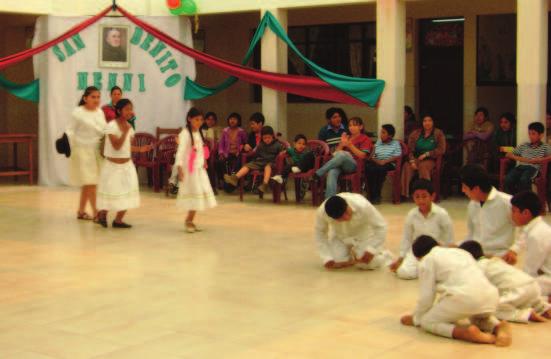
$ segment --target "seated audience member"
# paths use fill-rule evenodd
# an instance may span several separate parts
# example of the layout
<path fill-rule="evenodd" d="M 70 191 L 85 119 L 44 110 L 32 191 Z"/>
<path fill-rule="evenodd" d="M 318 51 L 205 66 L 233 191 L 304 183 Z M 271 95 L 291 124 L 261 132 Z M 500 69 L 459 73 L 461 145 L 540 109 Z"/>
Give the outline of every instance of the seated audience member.
<path fill-rule="evenodd" d="M 326 188 L 325 193 L 325 199 L 337 194 L 338 180 L 341 173 L 347 174 L 355 172 L 357 168 L 356 158 L 363 159 L 367 158 L 372 148 L 372 143 L 368 136 L 363 132 L 363 122 L 359 117 L 355 117 L 349 120 L 349 127 L 350 135 L 343 132 L 341 136 L 340 140 L 333 153 L 333 157 L 328 161 L 319 169 L 315 172 L 314 179 L 318 180 L 327 174 Z"/>
<path fill-rule="evenodd" d="M 439 155 L 443 155 L 446 149 L 446 141 L 444 133 L 434 125 L 434 118 L 430 115 L 424 115 L 422 122 L 422 128 L 414 131 L 408 138 L 409 160 L 404 164 L 401 176 L 402 196 L 409 198 L 410 183 L 415 173 L 418 172 L 419 178 L 430 180 L 432 172 L 436 165 L 436 159 Z"/>
<path fill-rule="evenodd" d="M 355 266 L 361 269 L 375 269 L 384 265 L 390 254 L 383 249 L 387 231 L 386 221 L 373 205 L 362 195 L 353 193 L 341 193 L 328 199 L 317 209 L 315 225 L 315 238 L 318 245 L 320 256 L 326 269 L 336 269 Z"/>
<path fill-rule="evenodd" d="M 517 166 L 510 170 L 505 177 L 505 192 L 512 194 L 519 192 L 531 190 L 533 180 L 537 175 L 542 162 L 551 158 L 551 145 L 543 142 L 544 136 L 544 125 L 538 122 L 533 122 L 528 127 L 529 142 L 524 143 L 516 147 L 511 153 L 507 153 L 506 157 L 517 162 Z"/>
<path fill-rule="evenodd" d="M 499 300 L 498 290 L 488 280 L 471 255 L 462 249 L 440 247 L 432 237 L 423 235 L 416 239 L 412 247 L 413 253 L 419 261 L 419 298 L 414 314 L 403 316 L 401 320 L 402 324 L 412 326 L 419 326 L 427 332 L 444 337 L 482 344 L 494 344 L 498 346 L 509 346 L 512 340 L 510 325 L 505 321 L 500 321 L 494 316 Z M 466 326 L 458 325 L 457 321 L 469 319 L 470 324 Z"/>
<path fill-rule="evenodd" d="M 465 133 L 463 138 L 466 154 L 467 164 L 476 163 L 483 163 L 487 161 L 490 148 L 489 143 L 490 140 L 494 131 L 494 124 L 489 119 L 489 114 L 487 108 L 481 107 L 475 111 L 473 122 L 469 130 Z"/>
<path fill-rule="evenodd" d="M 258 146 L 262 139 L 261 131 L 265 123 L 265 118 L 263 114 L 258 112 L 252 114 L 249 120 L 249 126 L 251 130 L 247 138 L 247 142 L 244 147 L 244 152 L 249 152 L 253 150 Z"/>
<path fill-rule="evenodd" d="M 395 170 L 396 165 L 395 161 L 402 155 L 402 149 L 400 143 L 396 140 L 393 139 L 395 132 L 395 127 L 389 124 L 386 124 L 382 126 L 380 133 L 380 137 L 377 141 L 371 156 L 365 167 L 365 172 L 369 193 L 371 203 L 376 204 L 381 203 L 381 195 L 382 187 L 386 177 L 387 172 Z"/>
<path fill-rule="evenodd" d="M 348 133 L 347 124 L 348 120 L 345 112 L 341 108 L 337 108 L 331 107 L 326 112 L 326 117 L 328 124 L 321 128 L 318 135 L 318 139 L 327 143 L 331 151 L 333 151 L 341 141 L 341 138 L 344 133 Z"/>

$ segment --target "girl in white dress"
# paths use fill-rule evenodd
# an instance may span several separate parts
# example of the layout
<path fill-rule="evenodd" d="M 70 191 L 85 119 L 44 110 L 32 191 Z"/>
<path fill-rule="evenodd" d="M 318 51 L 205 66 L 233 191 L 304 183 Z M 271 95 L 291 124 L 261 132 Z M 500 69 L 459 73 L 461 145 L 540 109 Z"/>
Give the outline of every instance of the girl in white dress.
<path fill-rule="evenodd" d="M 134 131 L 128 120 L 134 116 L 132 102 L 127 99 L 120 99 L 115 106 L 116 119 L 108 123 L 105 130 L 106 139 L 104 153 L 105 159 L 101 172 L 97 193 L 97 202 L 99 210 L 98 223 L 107 228 L 107 211 L 117 211 L 116 217 L 112 223 L 113 228 L 131 228 L 129 224 L 123 222 L 123 218 L 128 209 L 136 208 L 140 206 L 139 184 L 136 169 L 131 158 L 131 150 L 141 150 L 132 147 L 131 142 L 134 135 Z"/>
<path fill-rule="evenodd" d="M 198 231 L 198 229 L 193 222 L 196 211 L 208 209 L 216 206 L 216 201 L 206 169 L 207 160 L 209 156 L 209 152 L 200 129 L 204 121 L 201 111 L 195 108 L 191 108 L 187 114 L 186 123 L 186 128 L 182 130 L 179 136 L 179 144 L 175 160 L 175 164 L 178 168 L 179 190 L 177 200 L 177 207 L 188 211 L 185 224 L 187 233 L 192 233 Z"/>
<path fill-rule="evenodd" d="M 100 102 L 100 91 L 95 87 L 91 86 L 86 89 L 79 103 L 79 105 L 72 113 L 71 120 L 66 130 L 67 135 L 71 146 L 70 169 L 70 180 L 72 185 L 81 187 L 80 202 L 77 214 L 77 219 L 88 220 L 97 219 L 96 196 L 96 186 L 98 182 L 102 159 L 100 152 L 100 143 L 106 123 L 103 111 L 99 108 Z M 85 212 L 88 201 L 90 203 L 93 213 L 93 218 Z"/>

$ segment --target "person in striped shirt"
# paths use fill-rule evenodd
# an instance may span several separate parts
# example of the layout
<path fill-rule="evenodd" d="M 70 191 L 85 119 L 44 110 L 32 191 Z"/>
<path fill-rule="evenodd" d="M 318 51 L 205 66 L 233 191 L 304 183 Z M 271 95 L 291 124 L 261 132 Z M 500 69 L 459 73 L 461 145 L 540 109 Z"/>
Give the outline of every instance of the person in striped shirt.
<path fill-rule="evenodd" d="M 348 122 L 346 114 L 342 108 L 330 107 L 326 112 L 326 117 L 328 124 L 320 129 L 318 136 L 318 139 L 327 143 L 332 153 L 340 143 L 342 135 L 349 133 L 347 126 L 347 122 Z"/>
<path fill-rule="evenodd" d="M 517 166 L 512 169 L 505 177 L 505 192 L 513 194 L 523 191 L 531 191 L 532 181 L 537 175 L 543 161 L 551 158 L 551 145 L 542 142 L 545 130 L 543 124 L 539 122 L 533 122 L 528 127 L 528 135 L 530 141 L 519 145 L 511 152 L 505 156 L 510 159 L 518 162 Z"/>
<path fill-rule="evenodd" d="M 386 124 L 382 126 L 380 133 L 380 137 L 376 142 L 374 151 L 366 165 L 365 169 L 370 198 L 370 202 L 374 204 L 379 204 L 381 201 L 381 194 L 382 186 L 386 177 L 387 172 L 394 170 L 396 165 L 395 161 L 402 155 L 402 150 L 399 142 L 393 139 L 395 132 L 394 126 L 390 124 Z"/>

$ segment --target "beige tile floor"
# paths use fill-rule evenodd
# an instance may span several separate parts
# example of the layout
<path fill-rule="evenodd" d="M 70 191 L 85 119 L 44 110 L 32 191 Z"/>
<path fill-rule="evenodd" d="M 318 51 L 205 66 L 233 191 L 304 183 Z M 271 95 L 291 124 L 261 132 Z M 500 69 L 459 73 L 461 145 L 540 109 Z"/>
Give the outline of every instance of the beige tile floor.
<path fill-rule="evenodd" d="M 71 358 L 347 358 L 489 358 L 545 358 L 551 354 L 551 324 L 514 325 L 514 344 L 509 348 L 471 345 L 433 336 L 399 324 L 400 315 L 415 307 L 416 281 L 399 281 L 386 269 L 373 272 L 350 270 L 329 273 L 321 268 L 312 237 L 313 209 L 309 205 L 289 203 L 278 206 L 249 195 L 243 204 L 234 196 L 219 195 L 220 207 L 198 216 L 198 224 L 206 230 L 192 235 L 184 234 L 183 215 L 175 209 L 174 200 L 151 192 L 142 192 L 142 208 L 129 212 L 128 221 L 135 226 L 130 230 L 112 230 L 74 219 L 78 193 L 72 189 L 1 185 L 0 190 L 0 358 Z M 412 204 L 396 206 L 385 204 L 379 207 L 389 224 L 388 248 L 397 251 L 404 216 Z M 465 235 L 465 199 L 452 199 L 443 203 L 453 216 L 457 239 Z"/>

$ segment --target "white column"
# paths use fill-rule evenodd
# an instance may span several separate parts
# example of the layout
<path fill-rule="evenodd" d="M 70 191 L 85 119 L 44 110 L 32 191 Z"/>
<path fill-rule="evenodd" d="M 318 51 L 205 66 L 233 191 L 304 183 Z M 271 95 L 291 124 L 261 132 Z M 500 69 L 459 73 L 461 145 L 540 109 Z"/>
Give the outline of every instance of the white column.
<path fill-rule="evenodd" d="M 516 71 L 517 81 L 517 143 L 525 142 L 527 138 L 527 127 L 529 123 L 538 121 L 545 125 L 547 73 L 548 59 L 547 53 L 548 49 L 548 0 L 517 0 L 517 67 Z"/>
<path fill-rule="evenodd" d="M 377 0 L 376 9 L 376 29 L 377 37 L 376 42 L 377 78 L 386 81 L 385 89 L 381 98 L 377 114 L 377 130 L 385 123 L 393 124 L 396 129 L 396 138 L 403 138 L 403 114 L 405 102 L 405 87 L 406 31 L 405 27 L 406 23 L 406 15 L 405 2 L 402 0 Z"/>
<path fill-rule="evenodd" d="M 476 64 L 477 66 L 476 53 L 477 49 L 476 48 L 477 16 L 473 14 L 465 14 L 464 31 L 464 75 L 463 108 L 463 128 L 465 132 L 468 130 L 472 123 L 473 115 L 477 105 Z M 464 160 L 466 160 L 466 156 L 464 156 Z"/>
<path fill-rule="evenodd" d="M 288 72 L 288 53 L 287 46 L 283 41 L 279 40 L 271 30 L 267 29 L 261 41 L 261 69 L 265 71 L 275 72 L 285 74 Z M 287 104 L 286 93 L 273 90 L 262 86 L 262 112 L 266 119 L 266 125 L 272 126 L 276 132 L 281 132 L 286 139 L 287 133 Z M 287 29 L 287 10 L 281 9 L 262 9 L 261 16 L 263 16 L 267 10 L 271 12 L 285 30 Z"/>

